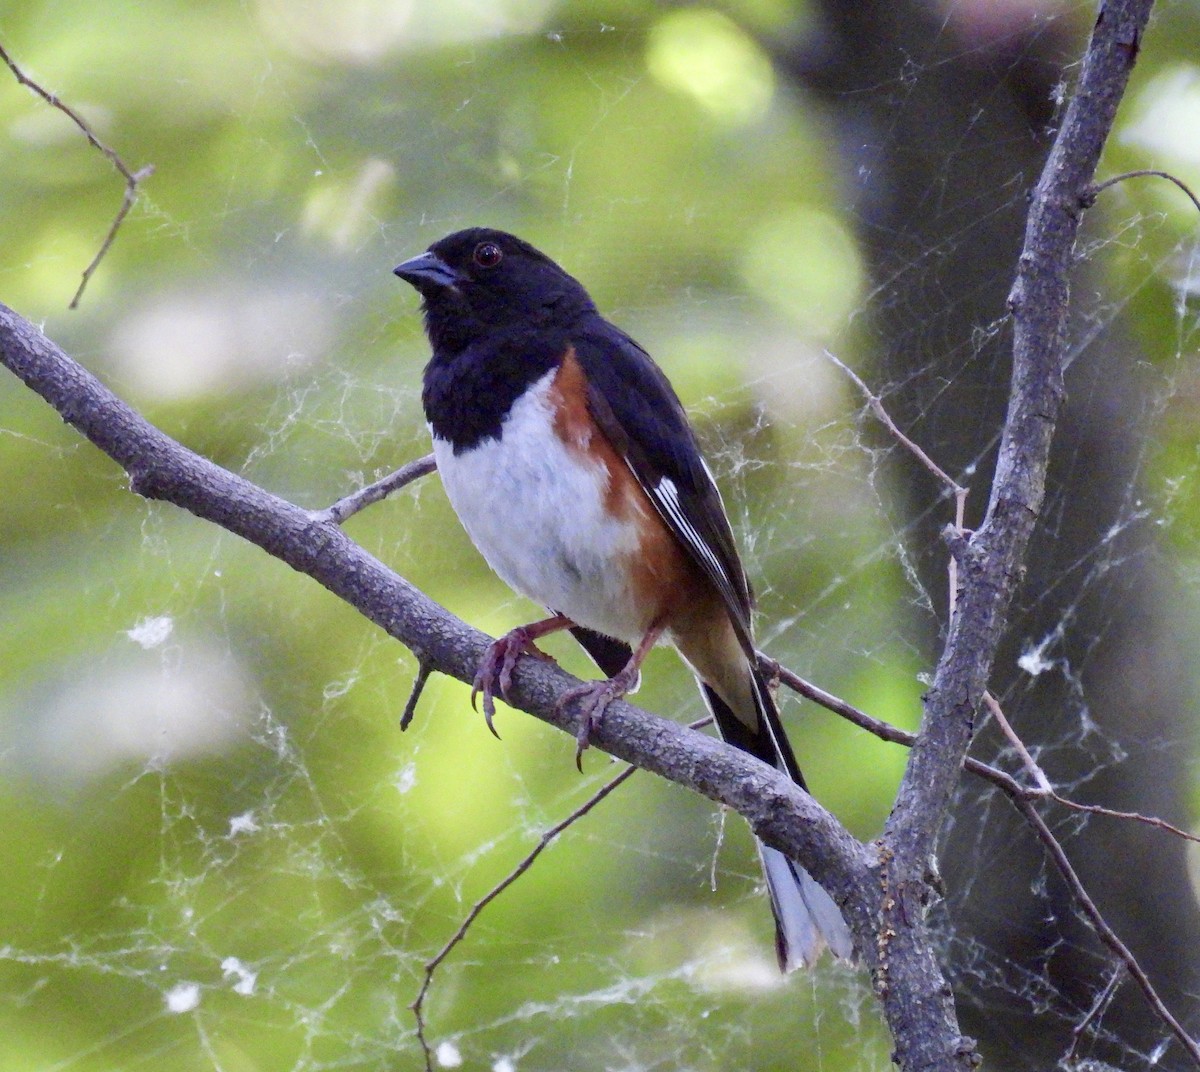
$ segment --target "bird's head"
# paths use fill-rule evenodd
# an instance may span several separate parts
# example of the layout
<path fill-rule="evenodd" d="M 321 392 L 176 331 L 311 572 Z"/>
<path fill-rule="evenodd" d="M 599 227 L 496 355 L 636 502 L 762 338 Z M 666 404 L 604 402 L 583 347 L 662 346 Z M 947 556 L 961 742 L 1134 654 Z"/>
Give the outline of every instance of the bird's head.
<path fill-rule="evenodd" d="M 427 331 L 435 349 L 458 350 L 487 335 L 533 330 L 553 319 L 556 324 L 568 324 L 575 316 L 595 309 L 582 285 L 539 250 L 512 234 L 488 228 L 472 228 L 451 234 L 434 243 L 426 252 L 403 262 L 393 270 L 422 295 Z"/>

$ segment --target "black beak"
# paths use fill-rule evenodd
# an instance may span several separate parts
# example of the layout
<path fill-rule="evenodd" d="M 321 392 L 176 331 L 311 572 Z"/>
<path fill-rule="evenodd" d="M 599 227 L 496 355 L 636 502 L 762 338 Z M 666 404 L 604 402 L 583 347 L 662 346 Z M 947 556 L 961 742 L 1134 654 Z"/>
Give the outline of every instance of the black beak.
<path fill-rule="evenodd" d="M 455 289 L 463 280 L 458 272 L 432 252 L 426 252 L 401 263 L 394 269 L 394 273 L 423 293 L 429 290 L 448 288 Z"/>

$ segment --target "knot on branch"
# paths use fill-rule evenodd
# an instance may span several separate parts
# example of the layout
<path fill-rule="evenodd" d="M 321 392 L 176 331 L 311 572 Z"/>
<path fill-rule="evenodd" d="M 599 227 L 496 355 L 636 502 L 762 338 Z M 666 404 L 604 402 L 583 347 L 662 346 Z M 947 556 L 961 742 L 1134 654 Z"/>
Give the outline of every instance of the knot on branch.
<path fill-rule="evenodd" d="M 956 563 L 964 570 L 968 567 L 972 549 L 970 530 L 961 529 L 954 524 L 949 523 L 942 529 L 941 536 Z"/>

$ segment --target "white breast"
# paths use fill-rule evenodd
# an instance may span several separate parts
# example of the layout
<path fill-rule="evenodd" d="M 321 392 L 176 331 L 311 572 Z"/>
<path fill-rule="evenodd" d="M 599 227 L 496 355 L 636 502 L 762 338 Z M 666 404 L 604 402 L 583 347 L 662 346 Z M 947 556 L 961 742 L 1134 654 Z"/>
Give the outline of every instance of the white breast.
<path fill-rule="evenodd" d="M 635 644 L 649 624 L 636 615 L 629 588 L 627 557 L 636 547 L 637 535 L 634 523 L 615 521 L 602 510 L 609 475 L 601 464 L 591 464 L 569 449 L 554 432 L 549 396 L 556 370 L 546 374 L 516 401 L 502 425 L 502 440 L 490 439 L 457 456 L 447 440 L 432 439 L 439 473 L 451 503 L 469 535 L 492 568 L 510 587 L 546 608 L 603 633 Z"/>

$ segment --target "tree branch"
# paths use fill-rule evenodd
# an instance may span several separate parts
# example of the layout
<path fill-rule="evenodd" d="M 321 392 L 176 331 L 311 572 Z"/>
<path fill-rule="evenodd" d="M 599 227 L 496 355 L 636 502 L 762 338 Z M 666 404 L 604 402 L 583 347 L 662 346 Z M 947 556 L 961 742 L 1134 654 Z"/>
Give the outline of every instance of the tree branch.
<path fill-rule="evenodd" d="M 1079 82 L 1032 198 L 1024 245 L 1010 299 L 1014 328 L 1012 386 L 992 490 L 984 523 L 965 543 L 959 603 L 932 686 L 925 698 L 923 722 L 882 840 L 889 897 L 880 933 L 891 936 L 877 970 L 877 985 L 898 1049 L 900 1064 L 916 1068 L 971 1067 L 978 1057 L 959 1038 L 950 992 L 942 994 L 940 1016 L 907 996 L 929 993 L 927 973 L 934 970 L 922 915 L 928 895 L 924 871 L 934 851 L 970 742 L 1033 529 L 1043 501 L 1050 447 L 1064 395 L 1063 378 L 1070 272 L 1080 220 L 1099 158 L 1125 88 L 1153 0 L 1118 0 L 1103 3 L 1084 59 Z M 941 1032 L 919 1032 L 911 1025 L 939 1021 Z"/>
<path fill-rule="evenodd" d="M 91 145 L 105 156 L 125 181 L 125 190 L 122 202 L 96 254 L 84 270 L 78 287 L 68 306 L 71 310 L 77 308 L 90 279 L 109 250 L 123 222 L 137 200 L 140 183 L 153 174 L 155 165 L 149 164 L 135 171 L 131 170 L 117 152 L 100 140 L 89 125 L 76 110 L 28 76 L 16 63 L 4 48 L 0 45 L 0 61 L 7 65 L 19 83 L 29 89 L 48 104 L 66 115 L 80 130 Z"/>
<path fill-rule="evenodd" d="M 144 419 L 19 315 L 0 303 L 0 360 L 72 425 L 129 473 L 131 490 L 147 498 L 169 502 L 240 536 L 314 579 L 413 651 L 421 664 L 470 684 L 490 639 L 454 617 L 343 534 L 333 517 L 307 511 L 194 454 Z M 860 941 L 869 936 L 873 916 L 870 854 L 812 797 L 764 764 L 718 740 L 619 701 L 610 706 L 591 740 L 595 746 L 633 765 L 657 774 L 740 812 L 762 839 L 801 861 L 845 908 Z M 555 710 L 559 694 L 580 682 L 548 662 L 526 658 L 517 665 L 511 703 L 574 736 L 576 728 L 572 715 Z"/>
<path fill-rule="evenodd" d="M 408 463 L 381 479 L 342 498 L 324 510 L 312 512 L 314 520 L 331 522 L 340 525 L 360 511 L 380 501 L 400 489 L 436 470 L 436 461 L 432 453 Z"/>

